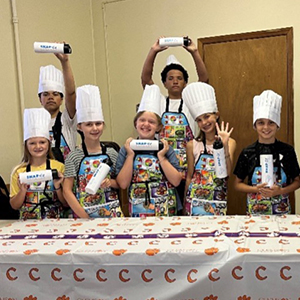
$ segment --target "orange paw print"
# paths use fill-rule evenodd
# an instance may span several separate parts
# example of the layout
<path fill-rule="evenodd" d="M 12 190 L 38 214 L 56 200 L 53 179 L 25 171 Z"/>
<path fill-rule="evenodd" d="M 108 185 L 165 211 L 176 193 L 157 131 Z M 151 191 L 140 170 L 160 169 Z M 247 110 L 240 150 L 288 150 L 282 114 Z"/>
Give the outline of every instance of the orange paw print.
<path fill-rule="evenodd" d="M 245 295 L 241 296 L 240 296 L 236 299 L 239 300 L 251 300 L 251 299 L 250 295 L 249 297 Z"/>
<path fill-rule="evenodd" d="M 149 256 L 153 256 L 159 253 L 160 251 L 160 250 L 155 248 L 153 249 L 148 249 L 146 250 L 146 254 Z"/>
<path fill-rule="evenodd" d="M 26 255 L 30 255 L 39 251 L 36 249 L 27 249 L 29 250 L 25 250 L 23 253 Z"/>
<path fill-rule="evenodd" d="M 211 293 L 211 295 L 204 298 L 203 300 L 218 300 L 218 296 L 213 296 Z"/>
<path fill-rule="evenodd" d="M 218 253 L 219 249 L 217 248 L 212 247 L 212 248 L 205 249 L 205 254 L 208 255 L 213 255 L 217 253 Z"/>
<path fill-rule="evenodd" d="M 146 300 L 156 300 L 158 300 L 153 297 L 149 299 Z"/>
<path fill-rule="evenodd" d="M 37 297 L 35 297 L 31 295 L 29 296 L 24 298 L 24 300 L 37 300 Z"/>
<path fill-rule="evenodd" d="M 126 300 L 126 298 L 124 298 L 121 296 L 118 298 L 113 299 L 116 300 Z"/>
<path fill-rule="evenodd" d="M 63 255 L 71 251 L 67 249 L 60 249 L 56 251 L 56 254 L 59 255 Z"/>
<path fill-rule="evenodd" d="M 56 300 L 70 300 L 70 298 L 64 295 L 62 296 L 57 298 Z"/>
<path fill-rule="evenodd" d="M 239 247 L 235 250 L 240 253 L 250 252 L 250 249 L 249 248 L 245 248 Z"/>

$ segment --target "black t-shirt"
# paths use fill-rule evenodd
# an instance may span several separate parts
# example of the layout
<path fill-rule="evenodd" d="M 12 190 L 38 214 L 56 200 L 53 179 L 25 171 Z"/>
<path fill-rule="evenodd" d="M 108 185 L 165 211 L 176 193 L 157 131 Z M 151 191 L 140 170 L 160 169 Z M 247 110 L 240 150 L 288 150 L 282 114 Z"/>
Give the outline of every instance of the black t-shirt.
<path fill-rule="evenodd" d="M 286 174 L 287 178 L 287 184 L 290 184 L 300 173 L 299 165 L 298 163 L 296 154 L 293 147 L 285 143 L 276 140 L 274 144 L 262 144 L 257 141 L 253 144 L 243 149 L 239 157 L 233 173 L 240 179 L 243 180 L 248 176 L 248 184 L 251 185 L 251 180 L 253 172 L 256 167 L 260 165 L 260 161 L 259 154 L 273 154 L 274 163 L 274 167 L 282 168 Z"/>

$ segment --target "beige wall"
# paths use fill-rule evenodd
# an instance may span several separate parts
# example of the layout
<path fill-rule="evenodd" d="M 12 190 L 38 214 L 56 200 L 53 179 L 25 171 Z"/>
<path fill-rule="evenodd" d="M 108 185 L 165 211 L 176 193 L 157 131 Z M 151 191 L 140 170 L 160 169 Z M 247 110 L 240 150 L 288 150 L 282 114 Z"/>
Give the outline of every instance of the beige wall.
<path fill-rule="evenodd" d="M 297 14 L 300 10 L 300 2 L 292 0 L 254 0 L 250 1 L 232 0 L 212 0 L 208 1 L 198 0 L 127 0 L 113 1 L 91 0 L 15 0 L 18 17 L 22 74 L 25 107 L 35 107 L 39 105 L 36 94 L 38 82 L 39 66 L 51 63 L 58 67 L 59 63 L 53 55 L 35 54 L 32 49 L 33 41 L 68 41 L 74 50 L 71 59 L 77 86 L 89 83 L 100 85 L 102 100 L 107 127 L 103 136 L 104 140 L 111 139 L 123 144 L 127 137 L 134 134 L 132 120 L 135 114 L 135 105 L 140 101 L 142 90 L 140 83 L 140 75 L 143 62 L 151 46 L 159 35 L 176 36 L 188 35 L 196 42 L 196 38 L 287 27 L 294 27 L 294 83 L 298 82 L 300 77 L 299 56 L 300 39 L 298 33 L 300 29 L 300 20 Z M 0 77 L 2 85 L 0 92 L 2 106 L 0 112 L 2 123 L 0 152 L 1 173 L 8 182 L 10 170 L 20 160 L 22 132 L 20 117 L 20 102 L 13 28 L 10 0 L 0 0 L 0 31 L 2 44 Z M 188 52 L 181 48 L 174 48 L 158 54 L 153 75 L 154 81 L 164 90 L 160 82 L 160 71 L 164 67 L 167 56 L 172 52 L 189 71 L 190 81 L 197 80 L 192 60 Z M 300 88 L 296 83 L 294 89 L 295 129 L 295 147 L 300 154 L 299 121 L 300 106 L 296 100 L 300 95 Z M 300 201 L 300 193 L 297 191 L 297 200 Z M 296 210 L 300 213 L 300 204 Z"/>

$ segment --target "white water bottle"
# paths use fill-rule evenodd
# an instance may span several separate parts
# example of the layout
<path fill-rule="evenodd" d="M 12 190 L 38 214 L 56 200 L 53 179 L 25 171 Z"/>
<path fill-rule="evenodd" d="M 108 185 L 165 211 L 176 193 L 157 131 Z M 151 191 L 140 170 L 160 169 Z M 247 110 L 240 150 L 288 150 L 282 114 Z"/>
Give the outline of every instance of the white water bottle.
<path fill-rule="evenodd" d="M 163 149 L 163 144 L 161 141 L 157 140 L 138 139 L 130 141 L 130 145 L 131 149 L 135 151 L 159 151 Z"/>
<path fill-rule="evenodd" d="M 271 154 L 261 154 L 260 157 L 261 173 L 262 179 L 261 183 L 267 183 L 267 187 L 269 187 L 273 186 L 274 182 L 273 169 L 273 155 Z"/>
<path fill-rule="evenodd" d="M 168 47 L 184 46 L 182 45 L 187 46 L 190 44 L 191 40 L 190 40 L 187 35 L 186 37 L 170 37 L 160 38 L 159 41 L 159 46 L 161 47 L 170 46 Z"/>
<path fill-rule="evenodd" d="M 96 194 L 102 182 L 106 177 L 108 174 L 110 170 L 110 166 L 105 160 L 99 165 L 93 174 L 93 175 L 89 181 L 85 189 L 86 192 L 93 195 Z"/>
<path fill-rule="evenodd" d="M 71 46 L 68 44 L 62 43 L 58 43 L 40 42 L 34 42 L 34 51 L 37 53 L 54 53 L 71 54 L 72 52 Z"/>
<path fill-rule="evenodd" d="M 216 139 L 213 145 L 213 153 L 215 168 L 216 177 L 219 178 L 225 178 L 228 176 L 227 171 L 226 160 L 225 155 L 225 151 L 221 139 Z"/>
<path fill-rule="evenodd" d="M 51 181 L 53 179 L 58 179 L 58 171 L 55 169 L 46 169 L 48 170 L 44 170 L 28 172 L 20 173 L 19 176 L 20 183 L 24 183 L 29 184 L 39 182 Z"/>

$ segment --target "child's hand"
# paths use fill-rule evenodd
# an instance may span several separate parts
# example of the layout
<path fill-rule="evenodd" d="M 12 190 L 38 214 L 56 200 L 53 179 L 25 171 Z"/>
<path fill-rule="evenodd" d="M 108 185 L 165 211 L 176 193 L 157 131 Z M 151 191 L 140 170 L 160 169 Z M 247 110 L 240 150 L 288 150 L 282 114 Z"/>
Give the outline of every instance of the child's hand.
<path fill-rule="evenodd" d="M 54 53 L 54 54 L 60 61 L 61 62 L 68 61 L 69 59 L 69 55 L 67 54 L 58 53 Z M 62 42 L 60 43 L 67 43 L 64 41 Z"/>
<path fill-rule="evenodd" d="M 26 193 L 29 187 L 29 185 L 25 183 L 21 183 L 18 177 L 18 186 L 20 190 L 21 191 Z"/>
<path fill-rule="evenodd" d="M 109 178 L 105 178 L 102 182 L 100 186 L 100 188 L 105 189 L 105 188 L 109 188 L 111 185 L 111 180 Z"/>
<path fill-rule="evenodd" d="M 164 36 L 160 36 L 152 46 L 151 49 L 155 52 L 157 53 L 168 49 L 169 48 L 168 46 L 162 47 L 160 47 L 159 43 L 159 39 L 162 38 L 164 38 Z"/>
<path fill-rule="evenodd" d="M 128 156 L 133 155 L 134 155 L 134 151 L 131 149 L 130 144 L 130 142 L 134 139 L 131 137 L 129 137 L 126 141 L 124 146 Z"/>
<path fill-rule="evenodd" d="M 163 144 L 163 149 L 159 151 L 157 155 L 158 155 L 159 160 L 162 160 L 164 158 L 166 153 L 167 153 L 169 149 L 169 145 L 167 140 L 163 139 L 161 139 L 161 141 Z"/>
<path fill-rule="evenodd" d="M 275 184 L 271 187 L 263 187 L 260 192 L 261 194 L 264 198 L 268 198 L 276 196 L 280 194 L 281 194 L 280 191 L 281 187 Z"/>
<path fill-rule="evenodd" d="M 184 46 L 183 44 L 183 48 L 184 48 L 189 52 L 191 53 L 195 51 L 198 51 L 196 46 L 192 40 L 190 38 L 190 42 L 188 46 Z"/>
<path fill-rule="evenodd" d="M 233 130 L 233 127 L 232 127 L 229 132 L 229 125 L 228 121 L 226 124 L 226 128 L 224 125 L 224 121 L 222 121 L 221 124 L 221 129 L 220 127 L 217 122 L 216 125 L 216 126 L 218 137 L 220 137 L 222 141 L 223 145 L 228 145 L 228 142 L 231 134 Z"/>
<path fill-rule="evenodd" d="M 63 173 L 59 172 L 58 171 L 58 175 L 59 179 L 54 179 L 53 181 L 55 189 L 59 189 L 61 185 L 62 181 L 63 183 L 64 177 Z"/>

